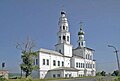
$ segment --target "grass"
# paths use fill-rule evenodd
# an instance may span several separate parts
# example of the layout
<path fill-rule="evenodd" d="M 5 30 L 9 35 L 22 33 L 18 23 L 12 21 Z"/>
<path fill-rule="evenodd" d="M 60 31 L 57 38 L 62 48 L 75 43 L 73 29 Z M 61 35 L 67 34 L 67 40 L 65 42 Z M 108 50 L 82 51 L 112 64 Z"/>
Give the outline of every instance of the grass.
<path fill-rule="evenodd" d="M 65 79 L 69 79 L 67 78 L 54 78 L 42 79 L 36 79 L 28 78 L 24 78 L 22 79 L 14 79 L 4 80 L 7 81 L 45 81 L 56 80 Z"/>
<path fill-rule="evenodd" d="M 14 79 L 4 80 L 7 81 L 47 81 L 54 80 L 58 80 L 63 79 L 61 80 L 66 79 L 73 79 L 71 78 L 54 78 L 42 79 L 38 79 L 26 78 L 28 79 L 24 78 L 22 79 Z M 76 77 L 79 78 L 95 78 L 96 80 L 97 81 L 103 81 L 103 77 L 99 76 L 94 76 L 96 77 Z M 115 80 L 109 80 L 112 81 L 120 81 L 120 76 L 116 77 L 115 76 Z"/>

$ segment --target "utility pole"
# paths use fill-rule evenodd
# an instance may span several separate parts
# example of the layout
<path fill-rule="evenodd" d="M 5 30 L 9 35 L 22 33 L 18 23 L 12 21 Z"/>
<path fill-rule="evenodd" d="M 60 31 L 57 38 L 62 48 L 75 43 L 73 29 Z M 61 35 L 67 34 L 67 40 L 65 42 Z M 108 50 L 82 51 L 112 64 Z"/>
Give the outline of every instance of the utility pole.
<path fill-rule="evenodd" d="M 118 55 L 118 50 L 116 49 L 117 48 L 111 45 L 108 45 L 108 47 L 110 47 L 114 48 L 114 53 L 115 51 L 117 61 L 118 67 L 119 72 L 120 72 L 120 68 Z"/>

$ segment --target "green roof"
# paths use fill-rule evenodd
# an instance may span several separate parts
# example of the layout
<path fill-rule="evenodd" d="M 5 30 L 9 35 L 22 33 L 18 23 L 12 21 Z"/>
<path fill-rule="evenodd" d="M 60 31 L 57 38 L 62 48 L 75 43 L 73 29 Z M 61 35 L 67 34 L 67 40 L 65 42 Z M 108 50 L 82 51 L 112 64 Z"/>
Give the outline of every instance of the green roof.
<path fill-rule="evenodd" d="M 84 35 L 84 33 L 85 32 L 82 31 L 78 32 L 78 35 Z"/>

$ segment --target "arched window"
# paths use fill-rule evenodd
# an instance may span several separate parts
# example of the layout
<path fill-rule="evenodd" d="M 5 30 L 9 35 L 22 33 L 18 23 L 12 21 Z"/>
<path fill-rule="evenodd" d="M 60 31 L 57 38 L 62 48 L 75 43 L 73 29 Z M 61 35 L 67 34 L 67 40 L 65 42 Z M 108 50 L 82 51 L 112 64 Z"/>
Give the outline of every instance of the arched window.
<path fill-rule="evenodd" d="M 59 40 L 61 40 L 61 36 L 59 36 Z"/>
<path fill-rule="evenodd" d="M 81 42 L 82 47 L 83 46 L 83 42 Z"/>
<path fill-rule="evenodd" d="M 65 26 L 63 26 L 63 30 L 65 30 Z"/>
<path fill-rule="evenodd" d="M 69 36 L 67 36 L 67 40 L 69 43 Z"/>
<path fill-rule="evenodd" d="M 66 38 L 67 37 L 63 36 L 63 40 L 66 40 Z"/>
<path fill-rule="evenodd" d="M 60 25 L 60 29 L 61 31 L 61 27 Z"/>
<path fill-rule="evenodd" d="M 79 41 L 79 45 L 80 47 L 80 43 Z"/>

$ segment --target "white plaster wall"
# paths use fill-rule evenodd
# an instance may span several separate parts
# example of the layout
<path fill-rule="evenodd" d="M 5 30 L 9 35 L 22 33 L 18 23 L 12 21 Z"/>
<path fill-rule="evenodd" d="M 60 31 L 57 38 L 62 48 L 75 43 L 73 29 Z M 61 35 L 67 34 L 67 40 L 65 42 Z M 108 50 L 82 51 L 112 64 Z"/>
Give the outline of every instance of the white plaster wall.
<path fill-rule="evenodd" d="M 80 67 L 77 68 L 76 66 L 76 62 L 81 63 L 85 63 L 84 60 L 85 59 L 74 57 L 74 61 L 75 59 L 74 64 L 75 64 L 74 67 L 75 68 L 80 69 L 84 70 L 83 69 L 85 68 L 78 68 Z"/>
<path fill-rule="evenodd" d="M 79 77 L 84 76 L 84 70 L 80 70 L 78 73 L 78 75 Z"/>
<path fill-rule="evenodd" d="M 42 70 L 39 71 L 40 76 L 40 80 L 41 79 L 45 78 L 48 71 Z"/>
<path fill-rule="evenodd" d="M 74 68 L 75 64 L 75 58 L 73 56 L 70 60 L 70 67 Z"/>
<path fill-rule="evenodd" d="M 50 65 L 48 65 L 46 64 L 47 62 L 45 64 L 44 66 L 43 63 L 43 59 L 45 59 L 45 62 L 47 58 L 48 60 L 49 58 L 49 63 L 50 61 L 51 57 L 50 59 L 50 54 L 45 53 L 47 54 L 40 52 L 39 55 L 39 59 L 40 57 L 39 62 L 39 66 L 40 70 L 49 70 L 50 69 Z"/>
<path fill-rule="evenodd" d="M 60 52 L 58 51 L 61 50 L 62 55 L 64 52 L 63 44 L 58 44 L 54 47 L 56 47 L 56 51 Z"/>
<path fill-rule="evenodd" d="M 83 57 L 84 57 L 84 54 L 83 49 L 77 49 L 73 50 L 73 55 L 77 55 Z"/>
<path fill-rule="evenodd" d="M 49 71 L 48 74 L 50 74 L 45 77 L 48 78 L 54 78 L 53 75 L 53 74 L 56 75 L 56 79 L 57 78 L 57 74 L 60 74 L 60 77 L 63 77 L 64 73 L 63 75 L 63 71 Z"/>
<path fill-rule="evenodd" d="M 78 72 L 76 71 L 77 72 L 73 71 L 65 71 L 64 74 L 65 78 L 66 76 L 65 75 L 66 73 L 68 78 L 69 76 L 70 73 L 71 75 L 71 77 L 78 77 Z"/>
<path fill-rule="evenodd" d="M 72 46 L 65 44 L 64 45 L 64 55 L 67 56 L 72 57 Z"/>
<path fill-rule="evenodd" d="M 51 63 L 50 66 L 51 64 L 51 68 L 49 69 L 52 69 L 57 68 L 62 66 L 62 60 L 64 63 L 64 57 L 60 56 L 51 55 L 51 61 L 50 59 Z M 56 66 L 53 66 L 53 60 L 57 61 L 56 62 Z M 60 61 L 60 66 L 58 66 L 58 61 Z"/>
<path fill-rule="evenodd" d="M 39 59 L 40 57 L 39 62 L 39 66 L 40 74 L 40 78 L 42 78 L 46 77 L 46 73 L 48 77 L 49 75 L 47 73 L 48 70 L 60 67 L 62 67 L 62 60 L 64 63 L 65 68 L 66 67 L 70 67 L 70 58 L 69 57 L 65 57 L 52 54 L 51 54 L 40 52 L 39 55 Z M 45 62 L 47 58 L 49 61 L 49 65 L 45 64 L 44 66 L 43 64 L 43 59 L 45 59 Z M 53 60 L 57 61 L 56 62 L 56 66 L 53 66 Z M 58 61 L 60 61 L 60 66 L 58 66 Z M 46 63 L 47 63 L 47 62 L 46 61 Z"/>
<path fill-rule="evenodd" d="M 64 67 L 70 67 L 70 58 L 68 58 L 64 57 Z"/>
<path fill-rule="evenodd" d="M 40 52 L 39 57 L 40 58 L 39 61 L 39 66 L 40 70 L 48 70 L 53 69 L 59 67 L 63 66 L 62 65 L 62 60 L 64 63 L 64 65 L 68 65 L 66 66 L 70 67 L 70 58 L 61 56 L 59 56 L 51 54 L 44 53 Z M 49 65 L 43 65 L 43 59 L 49 59 Z M 56 66 L 53 66 L 53 60 L 57 61 L 56 62 Z M 60 66 L 58 66 L 58 61 L 60 61 Z M 69 65 L 66 64 L 68 64 L 69 62 Z"/>

